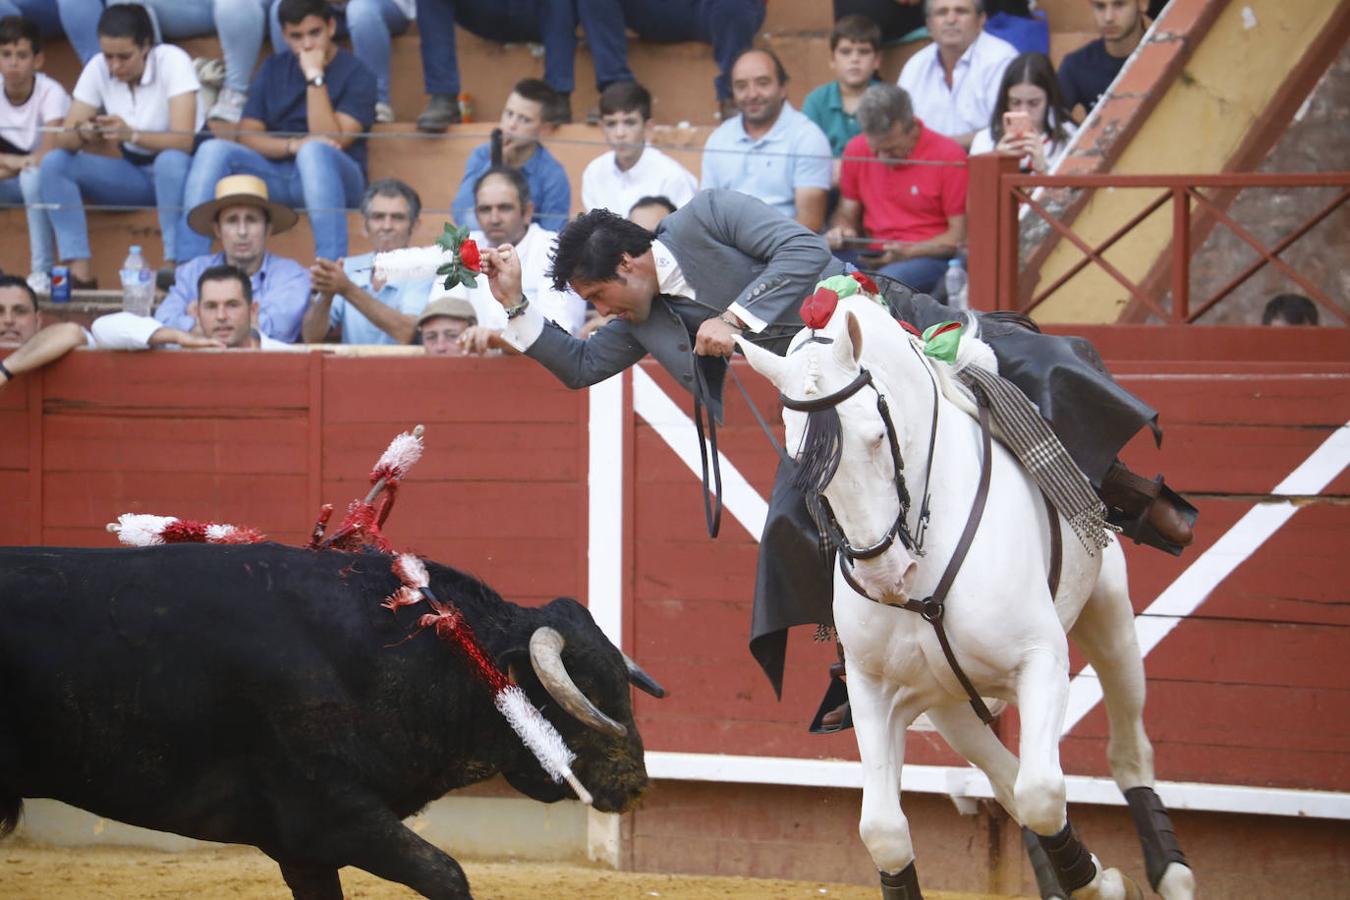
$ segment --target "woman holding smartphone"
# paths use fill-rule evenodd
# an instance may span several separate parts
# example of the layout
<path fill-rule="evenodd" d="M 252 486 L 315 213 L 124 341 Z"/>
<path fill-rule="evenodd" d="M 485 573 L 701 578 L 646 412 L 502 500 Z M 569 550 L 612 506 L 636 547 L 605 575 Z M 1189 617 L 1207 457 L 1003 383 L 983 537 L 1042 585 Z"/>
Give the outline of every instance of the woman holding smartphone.
<path fill-rule="evenodd" d="M 1064 110 L 1058 81 L 1051 61 L 1042 53 L 1030 52 L 1019 55 L 1010 62 L 1003 77 L 990 125 L 975 135 L 970 150 L 971 155 L 993 151 L 1020 156 L 1023 171 L 1046 174 L 1066 147 L 1076 129 Z"/>
<path fill-rule="evenodd" d="M 164 247 L 164 265 L 171 268 L 177 260 L 175 238 L 183 220 L 182 199 L 195 134 L 204 119 L 197 102 L 198 81 L 189 55 L 178 46 L 155 44 L 151 20 L 145 8 L 131 3 L 108 6 L 100 16 L 97 29 L 101 52 L 89 60 L 77 82 L 63 131 L 55 137 L 55 148 L 40 163 L 39 190 L 43 201 L 54 206 L 49 212 L 61 261 L 69 265 L 72 288 L 97 287 L 91 275 L 89 239 L 84 206 L 157 206 Z M 105 156 L 87 150 L 116 148 L 119 156 Z"/>

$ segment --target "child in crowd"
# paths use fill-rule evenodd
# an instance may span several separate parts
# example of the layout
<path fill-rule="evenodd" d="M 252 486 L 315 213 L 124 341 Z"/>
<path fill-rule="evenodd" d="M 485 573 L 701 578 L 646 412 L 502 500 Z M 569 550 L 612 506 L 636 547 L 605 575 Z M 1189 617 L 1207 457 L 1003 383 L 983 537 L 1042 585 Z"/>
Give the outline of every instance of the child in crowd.
<path fill-rule="evenodd" d="M 975 135 L 970 151 L 972 155 L 994 151 L 1020 156 L 1022 170 L 1045 175 L 1055 166 L 1076 130 L 1063 105 L 1059 84 L 1050 59 L 1037 51 L 1018 55 L 1005 70 L 989 126 Z M 1011 131 L 1004 128 L 1005 113 L 1025 113 L 1015 124 L 1020 126 Z"/>
<path fill-rule="evenodd" d="M 582 177 L 582 201 L 586 210 L 603 207 L 623 216 L 640 198 L 653 195 L 666 197 L 678 208 L 690 200 L 697 191 L 697 180 L 691 172 L 663 152 L 647 144 L 651 117 L 651 94 L 634 80 L 611 83 L 600 95 L 601 128 L 610 150 L 587 165 Z"/>
<path fill-rule="evenodd" d="M 107 7 L 98 20 L 99 52 L 84 68 L 76 84 L 64 131 L 55 137 L 56 146 L 40 162 L 40 199 L 49 206 L 61 259 L 69 265 L 71 287 L 93 288 L 85 206 L 158 206 L 166 270 L 179 258 L 177 242 L 182 221 L 183 195 L 195 134 L 205 118 L 197 103 L 198 80 L 190 56 L 177 46 L 154 43 L 152 22 L 144 6 L 121 3 Z M 115 156 L 93 151 L 115 150 Z"/>
<path fill-rule="evenodd" d="M 551 132 L 562 109 L 562 99 L 545 81 L 528 78 L 515 83 L 501 113 L 502 158 L 499 164 L 519 169 L 525 174 L 534 203 L 534 219 L 549 230 L 556 230 L 566 223 L 570 211 L 571 196 L 567 173 L 562 165 L 540 142 L 541 136 Z M 474 186 L 480 177 L 499 162 L 491 158 L 490 143 L 484 143 L 473 150 L 466 163 L 462 180 L 452 204 L 452 217 L 457 224 L 474 229 L 479 228 L 475 215 Z"/>
<path fill-rule="evenodd" d="M 40 71 L 44 60 L 39 29 L 35 23 L 19 16 L 0 18 L 0 73 L 3 77 L 3 94 L 0 98 L 0 203 L 26 205 L 31 262 L 27 283 L 36 293 L 50 293 L 50 272 L 54 259 L 53 235 L 50 220 L 40 201 L 38 164 L 43 154 L 53 146 L 53 133 L 41 133 L 40 126 L 60 126 L 70 106 L 70 98 L 62 86 Z"/>
<path fill-rule="evenodd" d="M 833 182 L 837 188 L 840 171 L 840 159 L 847 143 L 861 131 L 855 115 L 859 101 L 869 85 L 876 80 L 881 48 L 881 30 L 875 22 L 863 15 L 849 15 L 838 20 L 830 34 L 831 67 L 836 79 L 820 86 L 808 94 L 802 108 L 803 113 L 820 127 L 830 141 L 831 151 L 834 157 Z"/>

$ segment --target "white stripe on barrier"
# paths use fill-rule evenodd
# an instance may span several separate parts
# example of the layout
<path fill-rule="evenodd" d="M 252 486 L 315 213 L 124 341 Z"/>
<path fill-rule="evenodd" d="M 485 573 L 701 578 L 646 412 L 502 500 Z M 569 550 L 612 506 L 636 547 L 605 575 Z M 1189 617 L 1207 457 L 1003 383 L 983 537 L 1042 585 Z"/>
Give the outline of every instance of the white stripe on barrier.
<path fill-rule="evenodd" d="M 763 757 L 648 751 L 645 757 L 649 777 L 660 779 L 861 789 L 863 778 L 861 764 L 853 761 Z M 1350 820 L 1350 794 L 1321 791 L 1250 787 L 1201 783 L 1159 781 L 1155 788 L 1168 808 L 1173 809 Z M 956 798 L 993 799 L 993 790 L 984 774 L 973 767 L 905 765 L 902 771 L 902 790 L 911 792 L 944 794 Z M 1124 806 L 1126 802 L 1113 780 L 1107 777 L 1066 776 L 1067 798 L 1070 803 Z"/>
<path fill-rule="evenodd" d="M 633 367 L 634 410 L 657 432 L 695 476 L 701 478 L 700 448 L 696 430 L 690 418 L 679 407 L 641 367 Z M 723 454 L 718 453 L 722 476 L 724 510 L 732 515 L 757 542 L 760 538 L 767 515 L 767 503 Z"/>
<path fill-rule="evenodd" d="M 619 374 L 592 386 L 588 391 L 588 568 L 587 603 L 592 616 L 604 634 L 617 646 L 622 647 L 623 633 L 622 609 L 624 560 L 623 523 L 624 468 L 623 449 L 623 375 Z"/>
<path fill-rule="evenodd" d="M 1141 653 L 1145 657 L 1178 625 L 1207 599 L 1213 590 L 1295 514 L 1299 508 L 1286 501 L 1257 504 L 1201 555 L 1134 620 Z M 1319 494 L 1350 462 L 1350 422 L 1334 431 L 1315 451 L 1272 490 L 1275 496 L 1310 496 Z M 1100 682 L 1094 670 L 1088 665 L 1073 678 L 1062 733 L 1067 734 L 1103 699 Z"/>

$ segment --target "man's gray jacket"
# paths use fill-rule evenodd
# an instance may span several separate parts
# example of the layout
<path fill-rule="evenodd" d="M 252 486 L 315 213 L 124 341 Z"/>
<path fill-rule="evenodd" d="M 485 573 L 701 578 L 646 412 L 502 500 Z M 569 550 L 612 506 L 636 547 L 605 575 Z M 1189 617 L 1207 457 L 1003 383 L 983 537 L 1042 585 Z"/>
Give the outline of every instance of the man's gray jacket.
<path fill-rule="evenodd" d="M 693 303 L 659 293 L 653 300 L 650 315 L 644 322 L 611 321 L 586 340 L 578 340 L 550 322 L 526 351 L 572 389 L 588 386 L 623 371 L 649 353 L 687 389 L 694 391 L 697 365 L 702 365 L 710 387 L 709 408 L 721 420 L 721 376 L 726 363 L 718 357 L 695 362 L 692 337 L 701 321 L 716 316 L 734 303 L 768 324 L 763 333 L 751 336 L 781 354 L 793 334 L 802 327 L 798 309 L 820 279 L 843 272 L 843 264 L 831 256 L 826 240 L 753 197 L 725 189 L 700 192 L 688 205 L 665 218 L 656 229 L 657 239 L 671 253 L 698 300 Z"/>

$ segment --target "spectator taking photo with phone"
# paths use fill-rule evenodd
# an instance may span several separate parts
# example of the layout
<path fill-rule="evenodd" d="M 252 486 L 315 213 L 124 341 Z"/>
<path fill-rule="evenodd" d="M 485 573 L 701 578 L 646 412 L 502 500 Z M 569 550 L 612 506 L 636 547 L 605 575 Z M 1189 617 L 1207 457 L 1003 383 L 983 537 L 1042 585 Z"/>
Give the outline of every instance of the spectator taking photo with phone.
<path fill-rule="evenodd" d="M 1067 146 L 1076 129 L 1063 108 L 1059 85 L 1051 62 L 1043 53 L 1029 52 L 1017 56 L 1008 66 L 1003 77 L 989 127 L 978 132 L 972 142 L 971 154 L 998 152 L 1019 157 L 1023 171 L 1045 174 L 1052 169 Z"/>

